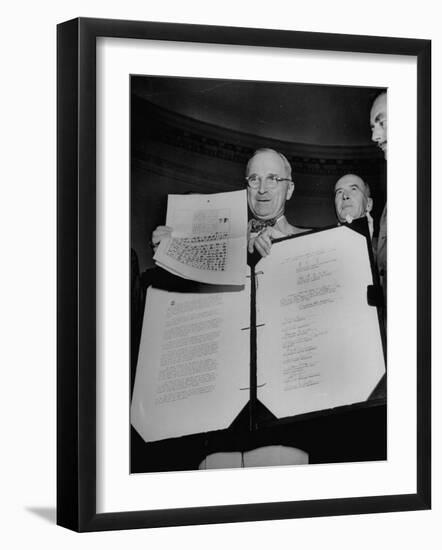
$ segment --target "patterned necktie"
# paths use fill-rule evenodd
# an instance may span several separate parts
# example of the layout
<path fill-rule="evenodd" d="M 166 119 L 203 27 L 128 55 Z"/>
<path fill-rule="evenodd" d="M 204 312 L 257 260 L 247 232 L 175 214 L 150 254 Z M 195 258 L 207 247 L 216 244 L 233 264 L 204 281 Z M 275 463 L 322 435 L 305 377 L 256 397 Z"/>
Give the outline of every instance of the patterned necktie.
<path fill-rule="evenodd" d="M 250 231 L 253 233 L 257 233 L 261 231 L 263 229 L 267 227 L 273 227 L 278 219 L 274 218 L 273 218 L 268 220 L 264 220 L 252 219 L 250 223 Z"/>

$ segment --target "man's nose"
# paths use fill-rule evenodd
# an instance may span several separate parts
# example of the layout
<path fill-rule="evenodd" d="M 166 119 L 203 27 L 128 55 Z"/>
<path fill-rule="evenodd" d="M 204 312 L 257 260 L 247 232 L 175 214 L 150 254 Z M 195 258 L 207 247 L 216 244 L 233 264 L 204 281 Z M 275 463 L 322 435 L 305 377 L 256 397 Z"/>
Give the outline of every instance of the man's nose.
<path fill-rule="evenodd" d="M 267 190 L 264 178 L 261 178 L 259 181 L 258 192 L 261 194 L 265 193 Z"/>
<path fill-rule="evenodd" d="M 343 199 L 343 200 L 347 200 L 349 197 L 349 193 L 345 192 L 344 191 L 342 195 Z"/>
<path fill-rule="evenodd" d="M 374 127 L 372 131 L 372 138 L 371 138 L 373 142 L 380 142 L 382 138 L 380 134 L 380 132 L 379 128 Z"/>

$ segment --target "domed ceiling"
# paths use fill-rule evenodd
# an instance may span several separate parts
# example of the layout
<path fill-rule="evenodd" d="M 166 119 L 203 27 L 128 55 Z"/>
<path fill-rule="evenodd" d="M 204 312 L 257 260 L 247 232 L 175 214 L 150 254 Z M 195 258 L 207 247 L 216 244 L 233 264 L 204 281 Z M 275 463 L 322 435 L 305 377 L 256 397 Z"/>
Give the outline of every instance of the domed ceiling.
<path fill-rule="evenodd" d="M 369 114 L 371 103 L 381 89 L 340 86 L 323 86 L 307 84 L 277 83 L 168 77 L 150 77 L 132 76 L 132 93 L 158 106 L 191 118 L 227 129 L 283 141 L 324 146 L 370 146 Z"/>

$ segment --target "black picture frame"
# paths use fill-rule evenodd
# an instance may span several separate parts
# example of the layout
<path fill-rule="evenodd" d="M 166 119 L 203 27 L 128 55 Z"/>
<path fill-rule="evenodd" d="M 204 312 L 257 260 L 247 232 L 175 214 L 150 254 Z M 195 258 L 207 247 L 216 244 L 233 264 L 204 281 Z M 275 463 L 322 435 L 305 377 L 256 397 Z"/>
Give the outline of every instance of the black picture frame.
<path fill-rule="evenodd" d="M 431 297 L 430 291 L 431 247 L 431 41 L 425 40 L 194 25 L 81 18 L 61 23 L 57 29 L 57 174 L 58 186 L 57 209 L 57 325 L 57 524 L 79 532 L 169 526 L 235 522 L 429 509 L 431 505 L 431 343 L 430 339 Z M 414 56 L 417 61 L 417 219 L 417 450 L 416 493 L 367 497 L 217 506 L 107 513 L 96 513 L 96 330 L 97 322 L 96 299 L 96 206 L 96 41 L 97 37 L 106 37 L 287 48 L 343 52 L 389 54 Z"/>

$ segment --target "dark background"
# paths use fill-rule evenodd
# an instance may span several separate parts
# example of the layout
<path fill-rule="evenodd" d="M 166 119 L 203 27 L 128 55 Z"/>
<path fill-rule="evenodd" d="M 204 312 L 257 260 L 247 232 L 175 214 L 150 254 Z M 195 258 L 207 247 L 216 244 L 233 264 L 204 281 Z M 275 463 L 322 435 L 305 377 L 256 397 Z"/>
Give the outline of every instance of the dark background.
<path fill-rule="evenodd" d="M 338 178 L 347 173 L 356 173 L 370 184 L 374 201 L 374 218 L 378 220 L 385 201 L 385 163 L 382 154 L 371 141 L 369 114 L 372 101 L 381 90 L 372 88 L 168 77 L 131 76 L 131 245 L 137 254 L 141 271 L 153 266 L 151 249 L 148 244 L 153 230 L 157 225 L 165 223 L 168 193 L 201 192 L 205 193 L 229 191 L 243 188 L 246 163 L 256 148 L 269 147 L 284 153 L 291 164 L 295 193 L 286 205 L 286 216 L 292 224 L 303 227 L 322 227 L 336 223 L 333 199 L 333 187 Z"/>

